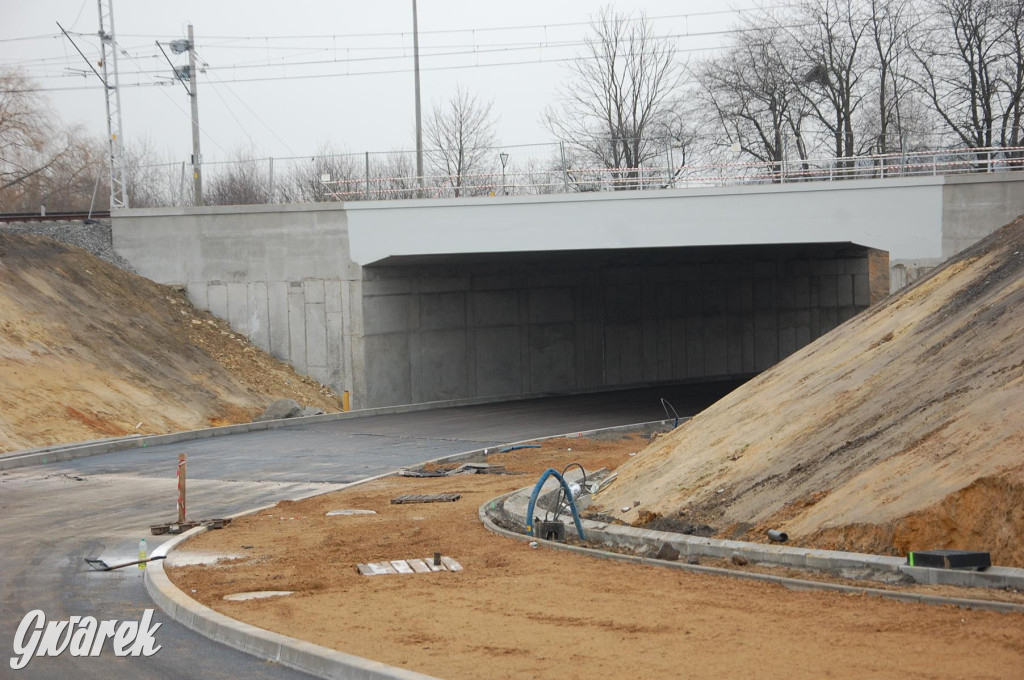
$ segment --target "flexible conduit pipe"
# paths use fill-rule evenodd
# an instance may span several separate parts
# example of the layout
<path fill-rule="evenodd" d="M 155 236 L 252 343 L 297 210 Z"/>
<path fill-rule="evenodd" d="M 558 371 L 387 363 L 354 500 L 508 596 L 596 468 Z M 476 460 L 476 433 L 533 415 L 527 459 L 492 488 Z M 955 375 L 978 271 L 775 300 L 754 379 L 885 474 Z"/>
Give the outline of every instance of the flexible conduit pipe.
<path fill-rule="evenodd" d="M 586 540 L 584 532 L 576 506 L 576 500 L 569 486 L 562 475 L 556 470 L 552 468 L 548 468 L 542 475 L 532 491 L 527 511 L 527 523 L 526 527 L 528 535 L 534 536 L 533 529 L 533 519 L 536 502 L 542 487 L 549 477 L 553 476 L 559 481 L 567 496 L 570 500 L 569 505 L 577 531 L 580 540 Z"/>

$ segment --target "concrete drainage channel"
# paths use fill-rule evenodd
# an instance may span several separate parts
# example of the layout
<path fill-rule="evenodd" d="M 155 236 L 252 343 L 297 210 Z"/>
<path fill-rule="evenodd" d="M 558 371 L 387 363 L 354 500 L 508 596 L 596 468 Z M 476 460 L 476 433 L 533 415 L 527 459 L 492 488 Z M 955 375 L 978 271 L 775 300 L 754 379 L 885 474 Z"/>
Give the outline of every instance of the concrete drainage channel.
<path fill-rule="evenodd" d="M 145 572 L 146 588 L 153 601 L 169 616 L 186 627 L 212 640 L 252 655 L 296 669 L 320 678 L 332 679 L 385 680 L 429 680 L 433 677 L 348 654 L 256 627 L 225 616 L 193 600 L 173 584 L 166 573 L 162 559 L 150 562 Z M 654 432 L 671 430 L 674 424 L 673 419 L 642 423 L 535 438 L 506 444 L 512 446 L 551 439 L 586 437 L 617 432 Z M 201 525 L 166 542 L 153 551 L 152 557 L 164 557 L 188 540 L 207 531 L 207 527 Z M 478 458 L 496 450 L 489 447 L 441 457 L 421 464 L 443 464 Z M 349 488 L 394 475 L 394 471 L 355 482 L 344 487 Z M 267 505 L 230 515 L 230 519 L 258 513 L 274 506 Z M 333 489 L 328 492 L 318 491 L 292 500 L 299 500 L 337 491 Z"/>
<path fill-rule="evenodd" d="M 525 527 L 531 488 L 525 488 L 489 501 L 480 507 L 479 516 L 485 527 L 495 533 L 518 540 L 535 541 L 547 547 L 601 558 L 774 583 L 796 590 L 824 590 L 871 595 L 909 602 L 1024 613 L 1024 605 L 997 601 L 946 597 L 816 581 L 687 563 L 687 558 L 700 557 L 731 559 L 736 554 L 748 563 L 810 569 L 844 577 L 889 582 L 910 579 L 921 584 L 1024 589 L 1024 569 L 992 566 L 984 571 L 976 571 L 911 567 L 904 558 L 803 548 L 707 538 L 583 520 L 582 525 L 589 547 L 542 540 L 504 527 Z M 678 553 L 680 562 L 651 557 L 666 545 Z M 574 535 L 575 529 L 570 518 L 562 518 L 567 536 Z M 538 505 L 542 508 L 556 493 L 550 492 L 540 497 Z M 603 549 L 629 550 L 632 554 Z"/>

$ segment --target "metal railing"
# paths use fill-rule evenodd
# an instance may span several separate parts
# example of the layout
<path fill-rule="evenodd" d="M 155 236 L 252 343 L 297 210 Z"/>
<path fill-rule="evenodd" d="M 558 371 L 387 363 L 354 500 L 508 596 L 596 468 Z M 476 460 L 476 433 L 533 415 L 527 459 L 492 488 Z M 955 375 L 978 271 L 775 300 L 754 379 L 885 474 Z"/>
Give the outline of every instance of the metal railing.
<path fill-rule="evenodd" d="M 415 174 L 415 152 L 389 152 L 289 158 L 270 158 L 203 164 L 207 204 L 291 203 L 550 194 L 778 184 L 1000 172 L 1024 170 L 1024 147 L 975 149 L 961 148 L 843 157 L 737 162 L 674 163 L 671 147 L 637 167 L 610 168 L 582 161 L 586 153 L 557 144 L 484 149 L 470 169 L 457 174 L 438 170 L 445 162 L 437 153 L 426 153 L 427 167 L 434 168 L 420 180 Z M 140 202 L 151 205 L 189 205 L 191 197 L 186 179 L 192 175 L 181 170 L 180 187 L 154 193 L 154 200 Z M 157 169 L 174 184 L 175 166 L 147 166 Z M 174 196 L 163 200 L 155 194 Z"/>

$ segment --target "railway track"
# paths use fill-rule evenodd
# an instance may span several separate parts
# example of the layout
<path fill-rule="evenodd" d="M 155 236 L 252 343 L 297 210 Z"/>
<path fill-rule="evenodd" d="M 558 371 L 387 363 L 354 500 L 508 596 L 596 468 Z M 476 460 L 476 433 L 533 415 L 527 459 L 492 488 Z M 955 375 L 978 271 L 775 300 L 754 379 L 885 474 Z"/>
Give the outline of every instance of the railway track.
<path fill-rule="evenodd" d="M 37 213 L 0 213 L 0 223 L 33 222 L 74 221 L 82 221 L 102 219 L 106 219 L 110 217 L 109 211 L 94 211 L 91 215 L 87 212 L 51 212 L 44 215 Z"/>

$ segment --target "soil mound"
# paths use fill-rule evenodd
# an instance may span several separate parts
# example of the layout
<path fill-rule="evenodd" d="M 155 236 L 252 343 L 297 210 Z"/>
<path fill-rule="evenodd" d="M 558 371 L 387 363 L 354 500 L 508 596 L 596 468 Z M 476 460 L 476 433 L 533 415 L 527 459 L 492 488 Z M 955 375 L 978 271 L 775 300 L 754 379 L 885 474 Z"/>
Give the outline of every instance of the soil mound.
<path fill-rule="evenodd" d="M 67 442 L 137 434 L 160 433 L 250 421 L 275 399 L 285 397 L 328 411 L 340 411 L 339 395 L 247 343 L 246 338 L 231 331 L 226 323 L 191 306 L 183 293 L 115 267 L 76 247 L 41 236 L 0 232 L 0 452 Z"/>
<path fill-rule="evenodd" d="M 766 528 L 781 528 L 800 544 L 903 555 L 909 549 L 949 548 L 990 550 L 996 563 L 1024 566 L 1024 420 L 1024 218 L 1020 218 L 942 266 L 904 292 L 859 315 L 751 381 L 648 448 L 621 468 L 618 480 L 598 498 L 599 508 L 631 522 L 661 516 L 715 527 L 721 535 L 762 541 Z"/>

